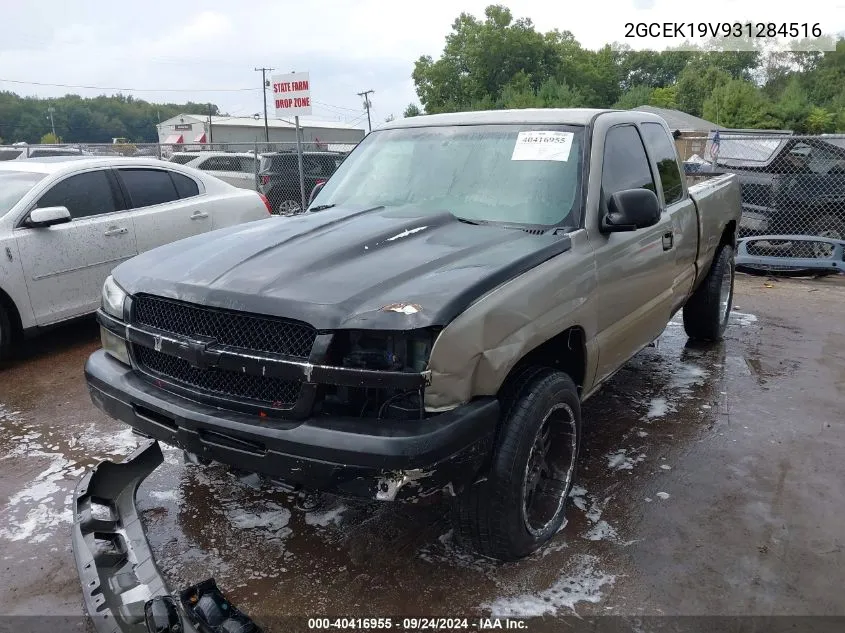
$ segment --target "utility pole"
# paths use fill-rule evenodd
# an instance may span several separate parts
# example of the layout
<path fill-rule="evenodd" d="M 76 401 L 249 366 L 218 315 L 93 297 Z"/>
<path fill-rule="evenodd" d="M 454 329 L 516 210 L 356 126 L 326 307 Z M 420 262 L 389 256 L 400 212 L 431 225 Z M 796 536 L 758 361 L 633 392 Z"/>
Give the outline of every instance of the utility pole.
<path fill-rule="evenodd" d="M 365 90 L 365 91 L 357 93 L 358 96 L 362 96 L 364 99 L 364 105 L 366 109 L 368 122 L 368 129 L 370 133 L 372 130 L 371 126 L 370 111 L 371 104 L 368 97 L 369 94 L 374 93 L 374 90 Z"/>
<path fill-rule="evenodd" d="M 266 90 L 267 86 L 266 73 L 275 69 L 262 67 L 260 68 L 256 68 L 253 70 L 262 72 L 262 90 L 264 105 L 264 118 L 265 140 L 269 144 L 269 133 L 268 118 L 266 98 Z"/>
<path fill-rule="evenodd" d="M 51 124 L 51 128 L 53 137 L 58 141 L 58 137 L 56 135 L 53 114 L 55 112 L 55 108 L 49 105 L 48 109 L 47 109 Z"/>
<path fill-rule="evenodd" d="M 210 147 L 213 143 L 212 124 L 212 112 L 213 112 L 211 102 L 208 105 L 208 143 Z"/>

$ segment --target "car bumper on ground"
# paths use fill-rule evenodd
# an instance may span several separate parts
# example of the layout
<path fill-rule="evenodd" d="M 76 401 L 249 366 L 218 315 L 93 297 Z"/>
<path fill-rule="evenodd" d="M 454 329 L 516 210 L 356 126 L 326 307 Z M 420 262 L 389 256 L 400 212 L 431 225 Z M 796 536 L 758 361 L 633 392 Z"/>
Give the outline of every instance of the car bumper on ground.
<path fill-rule="evenodd" d="M 160 389 L 140 377 L 128 367 L 99 350 L 89 357 L 84 370 L 93 403 L 111 416 L 128 424 L 141 434 L 181 448 L 202 458 L 220 462 L 241 470 L 258 473 L 292 487 L 386 500 L 415 498 L 443 490 L 456 493 L 477 476 L 491 452 L 499 412 L 498 401 L 493 398 L 479 399 L 448 412 L 421 420 L 385 420 L 322 416 L 301 420 L 269 418 L 229 411 L 202 404 Z"/>
<path fill-rule="evenodd" d="M 84 476 L 77 485 L 73 499 L 74 522 L 72 529 L 72 547 L 87 611 L 99 633 L 144 633 L 148 631 L 144 618 L 144 606 L 153 597 L 169 595 L 168 588 L 153 558 L 135 503 L 135 495 L 140 483 L 164 460 L 157 442 L 147 441 L 121 463 L 105 461 Z M 196 633 L 196 628 L 183 616 L 181 632 Z"/>

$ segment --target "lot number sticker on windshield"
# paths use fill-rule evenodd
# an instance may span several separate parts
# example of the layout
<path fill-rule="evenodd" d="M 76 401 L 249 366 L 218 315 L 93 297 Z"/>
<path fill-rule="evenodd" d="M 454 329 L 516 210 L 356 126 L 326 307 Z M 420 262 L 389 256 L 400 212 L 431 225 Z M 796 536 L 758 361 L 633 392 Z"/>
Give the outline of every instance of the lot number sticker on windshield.
<path fill-rule="evenodd" d="M 574 133 L 570 132 L 552 131 L 524 131 L 518 133 L 511 160 L 518 161 L 528 160 L 533 161 L 568 161 Z"/>

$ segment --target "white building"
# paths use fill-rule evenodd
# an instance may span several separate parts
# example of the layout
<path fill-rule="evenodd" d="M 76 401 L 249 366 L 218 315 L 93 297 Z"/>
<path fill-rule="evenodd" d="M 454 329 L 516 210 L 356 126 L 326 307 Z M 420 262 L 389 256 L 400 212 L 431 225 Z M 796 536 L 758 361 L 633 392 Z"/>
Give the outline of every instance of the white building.
<path fill-rule="evenodd" d="M 190 146 L 239 144 L 226 149 L 244 151 L 253 148 L 255 143 L 265 143 L 265 133 L 263 116 L 257 117 L 212 116 L 196 114 L 182 114 L 157 124 L 159 144 L 182 144 Z M 338 121 L 324 121 L 300 118 L 300 132 L 302 143 L 325 145 L 355 145 L 365 136 L 365 130 Z M 270 143 L 296 143 L 296 133 L 294 120 L 267 118 Z"/>

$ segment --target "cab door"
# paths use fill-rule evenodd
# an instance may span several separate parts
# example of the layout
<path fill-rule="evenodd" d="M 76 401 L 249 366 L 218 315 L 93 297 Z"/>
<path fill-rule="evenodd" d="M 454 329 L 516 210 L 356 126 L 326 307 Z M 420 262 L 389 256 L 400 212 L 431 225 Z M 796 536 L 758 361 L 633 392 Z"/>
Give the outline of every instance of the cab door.
<path fill-rule="evenodd" d="M 604 233 L 600 232 L 601 220 L 607 212 L 607 202 L 612 194 L 626 189 L 643 188 L 655 191 L 655 181 L 640 133 L 634 124 L 622 124 L 609 128 L 605 138 L 601 179 L 601 195 L 596 216 L 591 219 L 590 239 L 596 258 L 598 289 L 596 322 L 599 357 L 596 377 L 599 382 L 608 377 L 638 351 L 659 336 L 669 320 L 671 312 L 674 258 L 671 215 L 664 209 L 656 225 L 626 232 Z"/>
<path fill-rule="evenodd" d="M 45 325 L 95 311 L 99 305 L 102 286 L 110 271 L 119 263 L 137 254 L 134 229 L 130 213 L 125 207 L 110 169 L 97 169 L 69 176 L 58 182 L 45 192 L 35 204 L 35 208 L 66 206 L 70 212 L 73 221 L 48 227 L 27 227 L 20 221 L 14 233 L 35 318 L 38 325 Z"/>
<path fill-rule="evenodd" d="M 684 185 L 684 177 L 680 169 L 675 145 L 671 138 L 667 129 L 655 122 L 644 122 L 639 125 L 648 151 L 656 168 L 660 186 L 658 192 L 661 202 L 671 218 L 673 235 L 674 267 L 672 283 L 672 314 L 681 308 L 692 290 L 696 271 L 695 266 L 698 250 L 698 216 L 695 205 L 689 196 Z"/>

